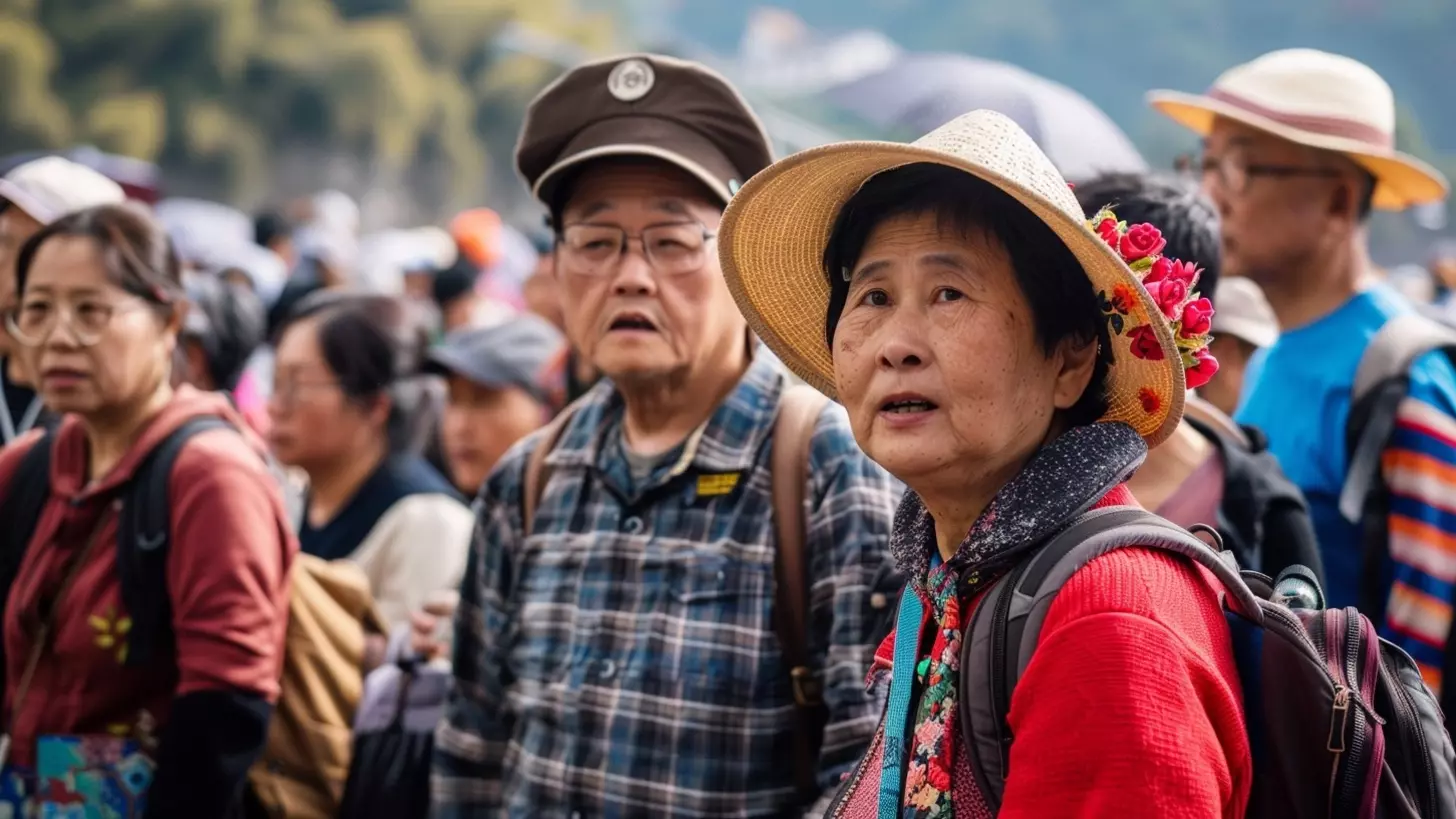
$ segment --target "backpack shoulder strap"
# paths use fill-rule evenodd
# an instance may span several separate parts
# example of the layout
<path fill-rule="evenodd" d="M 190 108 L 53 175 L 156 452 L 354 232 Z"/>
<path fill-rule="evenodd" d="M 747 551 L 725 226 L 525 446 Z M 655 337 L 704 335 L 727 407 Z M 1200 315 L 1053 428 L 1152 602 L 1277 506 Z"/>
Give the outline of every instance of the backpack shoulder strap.
<path fill-rule="evenodd" d="M 4 611 L 12 585 L 17 576 L 50 494 L 50 472 L 55 434 L 55 430 L 48 430 L 25 452 L 0 499 L 0 611 Z M 0 685 L 3 685 L 3 662 L 0 662 Z M 0 660 L 3 660 L 3 646 L 0 646 Z"/>
<path fill-rule="evenodd" d="M 1394 429 L 1396 413 L 1409 388 L 1408 371 L 1418 358 L 1434 350 L 1445 349 L 1449 355 L 1456 353 L 1456 330 L 1418 313 L 1391 318 L 1374 336 L 1362 356 L 1356 371 L 1345 435 L 1346 450 L 1349 455 L 1347 471 L 1339 501 L 1340 512 L 1348 521 L 1359 522 L 1364 516 L 1366 502 L 1379 485 L 1381 457 Z"/>
<path fill-rule="evenodd" d="M 118 527 L 117 564 L 123 601 L 132 620 L 132 627 L 125 665 L 135 667 L 151 663 L 161 651 L 171 650 L 171 607 L 166 578 L 166 566 L 170 535 L 170 478 L 175 461 L 188 441 L 197 434 L 217 428 L 235 429 L 228 421 L 216 416 L 198 416 L 183 423 L 154 448 L 138 467 L 125 489 Z"/>
<path fill-rule="evenodd" d="M 1383 382 L 1391 378 L 1406 374 L 1416 359 L 1433 350 L 1456 345 L 1456 329 L 1441 323 L 1423 314 L 1413 313 L 1394 317 L 1387 321 L 1369 342 L 1358 364 L 1352 390 L 1352 404 L 1357 403 Z"/>
<path fill-rule="evenodd" d="M 550 476 L 550 469 L 545 462 L 587 396 L 583 396 L 559 412 L 543 429 L 540 439 L 528 455 L 525 463 L 521 487 L 522 497 L 521 507 L 523 535 L 529 535 L 533 529 L 535 513 Z"/>
<path fill-rule="evenodd" d="M 818 755 L 826 713 L 822 697 L 822 681 L 815 674 L 809 662 L 808 634 L 810 579 L 806 564 L 807 537 L 804 504 L 813 434 L 828 398 L 805 384 L 786 387 L 781 397 L 772 435 L 770 463 L 776 543 L 775 556 L 775 610 L 773 621 L 790 679 L 795 703 L 795 779 L 803 796 L 816 794 Z"/>
<path fill-rule="evenodd" d="M 1188 531 L 1145 510 L 1132 507 L 1107 507 L 1086 512 L 995 584 L 976 609 L 964 639 L 961 664 L 961 730 L 970 751 L 968 755 L 974 775 L 992 811 L 999 809 L 1008 770 L 1012 736 L 1006 722 L 1013 693 L 1035 650 L 1046 615 L 1066 581 L 1094 559 L 1121 548 L 1152 548 L 1185 557 L 1209 570 L 1223 584 L 1230 609 L 1254 623 L 1262 623 L 1263 613 L 1256 596 L 1243 581 L 1231 553 L 1217 551 Z"/>
<path fill-rule="evenodd" d="M 14 552 L 18 558 L 24 554 L 50 493 L 50 471 L 55 435 L 54 430 L 47 430 L 24 454 L 4 491 L 3 500 L 0 504 L 4 516 L 0 531 L 0 537 L 4 542 L 4 552 L 6 556 Z M 0 575 L 5 580 L 4 585 L 7 589 L 12 575 Z"/>

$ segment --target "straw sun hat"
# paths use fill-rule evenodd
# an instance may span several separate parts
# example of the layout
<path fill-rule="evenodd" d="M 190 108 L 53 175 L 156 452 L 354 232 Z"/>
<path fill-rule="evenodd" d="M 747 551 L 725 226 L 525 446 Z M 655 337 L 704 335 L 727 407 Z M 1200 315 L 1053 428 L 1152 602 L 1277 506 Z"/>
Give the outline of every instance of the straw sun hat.
<path fill-rule="evenodd" d="M 1398 210 L 1445 199 L 1449 183 L 1438 170 L 1416 158 L 1395 150 L 1395 106 L 1392 88 L 1371 68 L 1351 58 L 1312 49 L 1277 50 L 1224 72 L 1204 95 L 1155 90 L 1147 97 L 1154 108 L 1203 137 L 1209 134 L 1217 117 L 1226 118 L 1301 145 L 1344 154 L 1373 174 L 1377 181 L 1372 204 L 1379 209 Z"/>
<path fill-rule="evenodd" d="M 1065 242 L 1104 299 L 1111 293 L 1128 307 L 1122 333 L 1110 333 L 1113 363 L 1107 377 L 1109 410 L 1102 420 L 1126 422 L 1153 446 L 1169 436 L 1181 418 L 1186 379 L 1170 325 L 1121 256 L 1090 229 L 1070 187 L 1031 138 L 1008 117 L 984 109 L 961 116 L 911 144 L 859 141 L 820 146 L 782 159 L 754 177 L 737 193 L 725 212 L 719 232 L 719 253 L 727 283 L 750 326 L 796 375 L 831 398 L 836 395 L 831 356 L 823 333 L 831 290 L 823 266 L 823 254 L 839 210 L 867 180 L 879 173 L 914 163 L 935 163 L 965 171 L 998 187 L 1023 204 Z M 1162 356 L 1138 357 L 1131 353 L 1133 328 L 1151 326 L 1151 338 L 1160 346 Z"/>

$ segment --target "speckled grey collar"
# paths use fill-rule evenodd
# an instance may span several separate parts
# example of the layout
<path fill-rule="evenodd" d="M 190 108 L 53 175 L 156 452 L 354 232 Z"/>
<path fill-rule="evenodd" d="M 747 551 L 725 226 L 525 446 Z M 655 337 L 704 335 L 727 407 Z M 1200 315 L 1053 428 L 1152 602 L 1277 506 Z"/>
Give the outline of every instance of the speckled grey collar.
<path fill-rule="evenodd" d="M 1014 565 L 1023 552 L 1064 528 L 1072 519 L 1088 509 L 1131 475 L 1147 456 L 1146 443 L 1130 426 L 1120 423 L 1099 423 L 1070 429 L 1037 452 L 1022 471 L 999 491 L 967 534 L 949 566 L 967 583 L 990 581 Z M 917 494 L 907 491 L 897 511 L 890 543 L 893 557 L 916 590 L 923 594 L 931 556 L 937 548 L 933 522 Z"/>

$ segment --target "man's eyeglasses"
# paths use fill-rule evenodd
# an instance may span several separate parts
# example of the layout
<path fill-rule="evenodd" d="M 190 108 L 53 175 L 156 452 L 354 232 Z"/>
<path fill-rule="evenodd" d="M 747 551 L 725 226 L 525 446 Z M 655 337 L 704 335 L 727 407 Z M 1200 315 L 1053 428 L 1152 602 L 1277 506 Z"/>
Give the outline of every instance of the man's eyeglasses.
<path fill-rule="evenodd" d="M 63 321 L 68 326 L 74 339 L 80 346 L 89 347 L 99 343 L 114 317 L 147 308 L 147 305 L 137 300 L 116 304 L 99 301 L 85 300 L 72 304 L 54 302 L 44 299 L 24 300 L 19 307 L 6 311 L 6 326 L 12 338 L 26 347 L 37 347 L 43 344 Z"/>
<path fill-rule="evenodd" d="M 564 272 L 587 276 L 606 275 L 614 270 L 633 240 L 640 241 L 644 256 L 651 267 L 659 273 L 670 276 L 691 273 L 701 269 L 705 261 L 706 245 L 717 236 L 696 221 L 649 226 L 636 236 L 617 226 L 582 223 L 565 226 L 560 235 L 558 256 Z"/>
<path fill-rule="evenodd" d="M 1240 151 L 1231 151 L 1220 156 L 1203 156 L 1195 162 L 1191 156 L 1180 157 L 1174 168 L 1186 172 L 1197 171 L 1205 181 L 1211 176 L 1216 179 L 1222 190 L 1235 195 L 1245 193 L 1254 177 L 1293 178 L 1306 177 L 1331 178 L 1338 177 L 1341 171 L 1331 168 L 1264 163 L 1251 163 Z"/>

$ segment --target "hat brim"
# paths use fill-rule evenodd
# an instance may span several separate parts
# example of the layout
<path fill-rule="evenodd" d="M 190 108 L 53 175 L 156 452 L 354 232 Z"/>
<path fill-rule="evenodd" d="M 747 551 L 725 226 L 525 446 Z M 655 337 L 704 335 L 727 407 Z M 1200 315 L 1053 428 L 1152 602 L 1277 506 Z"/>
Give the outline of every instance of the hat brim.
<path fill-rule="evenodd" d="M 1169 437 L 1181 417 L 1185 391 L 1184 371 L 1170 327 L 1157 311 L 1141 281 L 1095 232 L 1032 190 L 985 167 L 952 154 L 913 145 L 879 142 L 846 142 L 810 149 L 781 160 L 751 179 L 728 205 L 719 230 L 719 255 L 728 286 L 752 329 L 796 375 L 831 398 L 837 397 L 832 358 L 823 333 L 831 291 L 821 260 L 839 210 L 868 179 L 882 172 L 914 163 L 934 163 L 958 169 L 992 184 L 1009 194 L 1039 218 L 1066 244 L 1100 294 L 1126 294 L 1130 310 L 1122 316 L 1125 329 L 1150 325 L 1163 357 L 1157 360 L 1132 356 L 1127 335 L 1116 333 L 1106 387 L 1110 408 L 1102 420 L 1127 422 L 1152 446 Z"/>
<path fill-rule="evenodd" d="M 1297 144 L 1346 155 L 1370 172 L 1378 180 L 1372 199 L 1373 207 L 1383 210 L 1402 210 L 1415 206 L 1445 200 L 1450 186 L 1439 170 L 1415 157 L 1397 151 L 1381 149 L 1359 140 L 1321 134 L 1299 129 L 1228 102 L 1208 96 L 1161 90 L 1148 93 L 1147 100 L 1152 107 L 1202 137 L 1207 137 L 1220 117 L 1232 120 Z"/>
<path fill-rule="evenodd" d="M 620 117 L 596 122 L 583 129 L 563 150 L 559 159 L 543 172 L 532 187 L 533 196 L 549 206 L 554 203 L 566 172 L 592 160 L 609 157 L 643 157 L 661 160 L 685 171 L 701 182 L 725 204 L 734 196 L 726 180 L 733 177 L 731 161 L 707 136 L 668 119 L 645 117 Z"/>
<path fill-rule="evenodd" d="M 1215 313 L 1213 332 L 1215 336 L 1233 336 L 1258 348 L 1271 347 L 1278 339 L 1279 331 L 1265 323 L 1240 317 L 1221 318 Z"/>
<path fill-rule="evenodd" d="M 49 225 L 57 216 L 52 209 L 10 180 L 0 178 L 0 197 L 7 201 L 33 219 L 42 225 Z"/>

